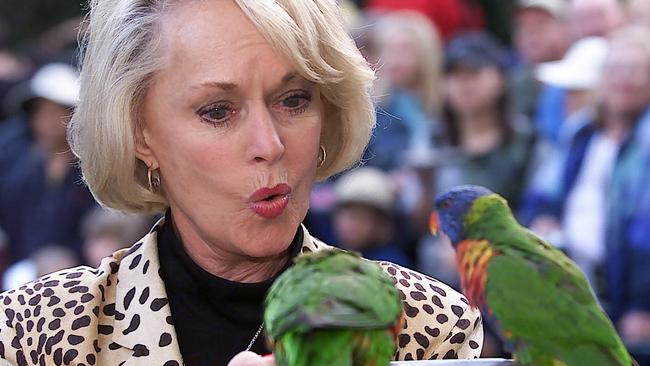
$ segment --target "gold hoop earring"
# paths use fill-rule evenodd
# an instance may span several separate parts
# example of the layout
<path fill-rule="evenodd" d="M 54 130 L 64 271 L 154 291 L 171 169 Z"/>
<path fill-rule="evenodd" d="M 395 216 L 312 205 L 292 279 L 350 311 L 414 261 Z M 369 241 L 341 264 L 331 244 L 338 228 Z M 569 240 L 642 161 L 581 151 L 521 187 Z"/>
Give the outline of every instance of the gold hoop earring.
<path fill-rule="evenodd" d="M 317 167 L 320 168 L 324 165 L 325 162 L 327 157 L 327 153 L 325 147 L 322 145 L 320 145 L 320 152 L 318 158 L 318 162 Z"/>
<path fill-rule="evenodd" d="M 156 193 L 160 186 L 161 180 L 160 182 L 159 170 L 157 169 L 153 169 L 149 168 L 148 171 L 148 179 L 149 189 L 152 193 Z"/>

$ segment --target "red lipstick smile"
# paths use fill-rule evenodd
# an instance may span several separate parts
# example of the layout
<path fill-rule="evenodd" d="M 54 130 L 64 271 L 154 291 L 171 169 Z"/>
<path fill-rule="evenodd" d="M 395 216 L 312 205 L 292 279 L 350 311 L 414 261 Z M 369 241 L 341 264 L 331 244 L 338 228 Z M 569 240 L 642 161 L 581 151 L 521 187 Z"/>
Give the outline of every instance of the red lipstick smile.
<path fill-rule="evenodd" d="M 292 189 L 288 184 L 282 183 L 270 188 L 262 188 L 254 192 L 249 198 L 249 208 L 256 214 L 264 218 L 271 219 L 280 216 L 285 210 L 288 205 L 289 199 Z"/>

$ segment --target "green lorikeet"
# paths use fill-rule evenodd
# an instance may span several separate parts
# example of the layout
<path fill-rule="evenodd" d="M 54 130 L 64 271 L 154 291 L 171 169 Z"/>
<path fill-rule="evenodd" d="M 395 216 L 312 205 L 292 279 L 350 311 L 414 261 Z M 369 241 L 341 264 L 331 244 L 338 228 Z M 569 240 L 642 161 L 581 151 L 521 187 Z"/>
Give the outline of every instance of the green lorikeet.
<path fill-rule="evenodd" d="M 595 366 L 632 365 L 633 361 L 616 332 L 611 322 L 600 306 L 581 270 L 559 250 L 518 224 L 504 198 L 482 187 L 472 186 L 461 186 L 438 196 L 435 203 L 437 213 L 432 214 L 431 227 L 434 233 L 440 228 L 450 239 L 456 251 L 457 264 L 463 291 L 472 305 L 487 310 L 497 319 L 504 339 L 513 346 L 513 354 L 518 364 L 540 366 Z"/>
<path fill-rule="evenodd" d="M 270 289 L 265 301 L 264 321 L 268 338 L 278 366 L 387 366 L 395 353 L 395 337 L 401 326 L 400 322 L 402 311 L 399 295 L 390 278 L 378 265 L 350 253 L 338 250 L 327 250 L 297 257 L 295 264 L 279 277 Z"/>

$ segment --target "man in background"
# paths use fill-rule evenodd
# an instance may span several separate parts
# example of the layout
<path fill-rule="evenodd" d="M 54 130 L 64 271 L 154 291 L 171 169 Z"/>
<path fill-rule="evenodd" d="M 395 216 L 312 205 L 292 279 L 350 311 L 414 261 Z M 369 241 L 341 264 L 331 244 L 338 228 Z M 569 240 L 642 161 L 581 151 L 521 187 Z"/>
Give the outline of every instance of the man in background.
<path fill-rule="evenodd" d="M 79 91 L 76 70 L 68 64 L 55 63 L 46 65 L 40 69 L 28 83 L 27 95 L 23 104 L 24 115 L 14 119 L 11 125 L 3 126 L 12 132 L 0 137 L 0 154 L 0 166 L 2 170 L 0 177 L 0 226 L 6 230 L 9 241 L 11 263 L 25 259 L 46 245 L 57 245 L 68 249 L 81 258 L 80 219 L 96 204 L 88 188 L 83 185 L 80 171 L 74 164 L 74 157 L 66 140 L 66 130 L 72 109 L 76 105 Z"/>
<path fill-rule="evenodd" d="M 563 107 L 557 105 L 563 102 L 563 90 L 554 88 L 545 88 L 535 79 L 534 72 L 536 66 L 544 62 L 557 61 L 563 58 L 572 42 L 568 18 L 568 4 L 563 0 L 519 0 L 514 16 L 514 45 L 519 58 L 519 63 L 511 72 L 510 86 L 514 111 L 527 116 L 532 120 L 541 119 L 536 129 L 543 134 L 553 134 L 553 125 L 546 120 L 555 118 L 555 116 L 546 117 L 543 113 L 563 113 Z M 541 98 L 548 101 L 544 103 L 550 107 L 539 106 Z"/>

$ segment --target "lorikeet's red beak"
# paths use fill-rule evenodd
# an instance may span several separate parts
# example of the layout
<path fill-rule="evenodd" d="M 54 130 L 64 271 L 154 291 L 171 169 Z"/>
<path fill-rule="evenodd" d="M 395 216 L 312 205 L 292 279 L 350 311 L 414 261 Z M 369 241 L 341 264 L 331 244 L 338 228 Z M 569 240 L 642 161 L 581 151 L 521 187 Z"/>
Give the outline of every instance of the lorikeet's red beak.
<path fill-rule="evenodd" d="M 436 236 L 438 234 L 439 228 L 439 222 L 437 213 L 435 211 L 431 214 L 430 219 L 430 230 L 432 234 L 432 235 Z"/>

